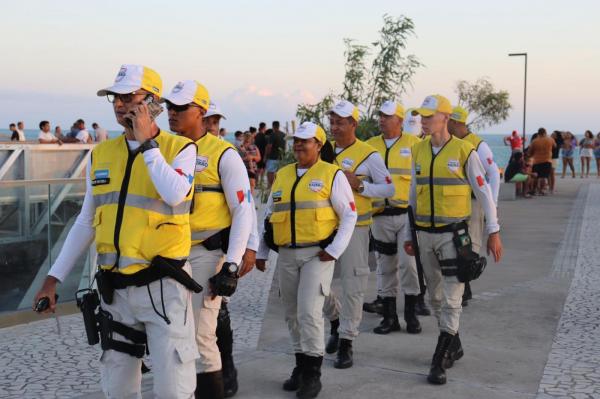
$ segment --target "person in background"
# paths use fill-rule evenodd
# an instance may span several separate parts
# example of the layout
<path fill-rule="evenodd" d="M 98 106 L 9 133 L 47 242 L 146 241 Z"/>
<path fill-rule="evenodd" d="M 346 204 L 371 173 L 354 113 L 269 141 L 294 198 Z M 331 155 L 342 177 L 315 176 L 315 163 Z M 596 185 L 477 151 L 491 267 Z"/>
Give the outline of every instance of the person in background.
<path fill-rule="evenodd" d="M 528 199 L 533 197 L 529 193 L 530 190 L 535 177 L 533 173 L 527 171 L 527 166 L 524 160 L 522 152 L 516 152 L 511 155 L 509 163 L 506 168 L 504 177 L 506 183 L 515 183 L 517 195 Z"/>
<path fill-rule="evenodd" d="M 11 141 L 20 141 L 19 138 L 19 134 L 14 123 L 10 123 L 9 128 L 12 133 L 11 134 Z"/>
<path fill-rule="evenodd" d="M 243 136 L 244 134 L 243 132 L 238 130 L 234 134 L 234 145 L 238 151 L 241 151 L 241 149 L 243 145 L 244 140 Z"/>
<path fill-rule="evenodd" d="M 224 128 L 221 134 L 220 123 L 220 119 L 227 119 L 218 106 L 215 102 L 211 100 L 209 108 L 204 117 L 203 124 L 204 128 L 210 133 L 216 136 L 220 136 L 223 140 L 227 132 Z"/>
<path fill-rule="evenodd" d="M 551 161 L 552 165 L 552 169 L 549 180 L 550 192 L 554 194 L 555 182 L 555 176 L 559 155 L 560 149 L 564 140 L 560 131 L 555 130 L 550 137 L 555 141 L 556 145 L 552 150 L 552 159 Z"/>
<path fill-rule="evenodd" d="M 581 173 L 581 178 L 589 177 L 590 166 L 591 160 L 594 155 L 593 151 L 594 149 L 594 135 L 590 130 L 586 130 L 584 134 L 584 138 L 580 142 Z"/>
<path fill-rule="evenodd" d="M 257 162 L 259 162 L 261 158 L 260 153 L 257 147 L 254 143 L 254 138 L 251 132 L 245 132 L 243 135 L 243 143 L 239 149 L 242 159 L 247 170 L 250 185 L 251 192 L 253 195 L 256 182 Z"/>
<path fill-rule="evenodd" d="M 268 136 L 267 145 L 265 150 L 266 166 L 268 185 L 269 189 L 272 185 L 275 177 L 275 173 L 279 168 L 280 162 L 285 152 L 285 134 L 280 129 L 280 125 L 278 121 L 273 121 L 272 126 L 273 132 Z"/>
<path fill-rule="evenodd" d="M 63 136 L 61 127 L 58 125 L 57 125 L 54 130 L 54 134 L 56 138 L 62 141 Z"/>
<path fill-rule="evenodd" d="M 566 173 L 567 167 L 571 168 L 572 176 L 575 179 L 575 171 L 573 159 L 574 149 L 577 145 L 576 140 L 570 131 L 566 131 L 563 136 L 563 142 L 561 148 L 562 163 L 563 169 L 561 178 L 564 178 Z"/>
<path fill-rule="evenodd" d="M 220 139 L 224 139 L 227 133 L 227 132 L 226 128 L 221 128 L 219 129 L 219 133 L 218 135 Z"/>
<path fill-rule="evenodd" d="M 258 131 L 255 137 L 254 142 L 260 153 L 261 158 L 257 165 L 257 179 L 259 183 L 262 181 L 264 175 L 265 165 L 265 153 L 267 142 L 267 137 L 265 132 L 266 130 L 266 123 L 260 121 Z"/>
<path fill-rule="evenodd" d="M 98 142 L 102 142 L 108 140 L 108 134 L 107 130 L 101 127 L 96 123 L 92 123 L 92 127 L 94 130 L 95 141 Z"/>
<path fill-rule="evenodd" d="M 523 150 L 523 146 L 525 142 L 525 140 L 519 136 L 517 131 L 515 129 L 510 136 L 506 136 L 503 141 L 505 145 L 509 145 L 511 146 L 511 150 L 513 153 L 516 152 L 522 152 Z"/>
<path fill-rule="evenodd" d="M 70 133 L 61 140 L 65 143 L 84 144 L 92 143 L 92 139 L 90 134 L 85 128 L 85 123 L 82 119 L 78 119 L 74 124 L 71 129 Z M 74 129 L 78 132 L 73 137 L 73 134 Z"/>
<path fill-rule="evenodd" d="M 594 149 L 593 151 L 596 162 L 597 168 L 597 175 L 599 179 L 600 177 L 600 132 L 598 132 L 594 141 Z"/>
<path fill-rule="evenodd" d="M 62 145 L 62 142 L 53 135 L 50 131 L 51 129 L 49 121 L 41 121 L 39 124 L 40 131 L 38 136 L 38 140 L 40 144 L 57 144 Z"/>
<path fill-rule="evenodd" d="M 548 136 L 546 130 L 543 128 L 539 128 L 536 139 L 533 139 L 528 149 L 528 153 L 533 159 L 533 171 L 538 175 L 536 191 L 538 195 L 546 195 L 546 188 L 552 169 L 552 165 L 551 161 L 552 157 L 552 149 L 557 145 L 552 138 Z"/>
<path fill-rule="evenodd" d="M 24 131 L 25 130 L 23 121 L 19 121 L 17 124 L 17 126 L 16 130 L 18 134 L 19 138 L 18 141 L 26 141 L 26 137 Z"/>

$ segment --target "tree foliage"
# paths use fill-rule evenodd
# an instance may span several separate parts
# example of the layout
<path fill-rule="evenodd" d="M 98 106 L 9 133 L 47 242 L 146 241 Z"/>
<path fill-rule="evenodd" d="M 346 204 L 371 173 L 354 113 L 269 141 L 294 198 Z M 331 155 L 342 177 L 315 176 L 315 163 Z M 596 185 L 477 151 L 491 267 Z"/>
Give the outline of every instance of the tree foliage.
<path fill-rule="evenodd" d="M 458 96 L 459 105 L 466 109 L 469 113 L 471 117 L 471 121 L 467 124 L 468 128 L 474 130 L 480 130 L 499 123 L 507 119 L 509 114 L 509 111 L 512 107 L 509 101 L 509 95 L 507 91 L 503 90 L 496 90 L 489 78 L 483 77 L 472 83 L 464 80 L 457 82 L 455 90 Z"/>

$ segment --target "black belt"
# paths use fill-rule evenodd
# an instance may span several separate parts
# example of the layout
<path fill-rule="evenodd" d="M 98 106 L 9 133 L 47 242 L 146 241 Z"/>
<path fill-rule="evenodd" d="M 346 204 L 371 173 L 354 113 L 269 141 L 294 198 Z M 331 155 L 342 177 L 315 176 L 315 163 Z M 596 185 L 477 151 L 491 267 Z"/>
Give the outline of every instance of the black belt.
<path fill-rule="evenodd" d="M 421 231 L 432 233 L 442 233 L 453 232 L 462 229 L 469 228 L 465 220 L 461 222 L 448 224 L 448 225 L 437 227 L 427 227 L 415 225 L 415 229 Z"/>
<path fill-rule="evenodd" d="M 382 212 L 373 215 L 373 217 L 382 216 L 393 216 L 400 215 L 404 214 L 408 212 L 408 208 L 387 207 L 385 207 Z"/>

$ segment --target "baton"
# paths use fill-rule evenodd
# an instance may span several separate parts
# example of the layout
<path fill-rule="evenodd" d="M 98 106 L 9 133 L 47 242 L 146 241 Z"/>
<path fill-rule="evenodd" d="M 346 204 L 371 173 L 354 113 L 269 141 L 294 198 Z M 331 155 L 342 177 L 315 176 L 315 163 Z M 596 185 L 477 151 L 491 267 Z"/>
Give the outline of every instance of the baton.
<path fill-rule="evenodd" d="M 411 206 L 409 204 L 408 209 L 408 216 L 410 229 L 414 252 L 420 289 L 421 294 L 424 294 L 425 290 L 425 285 L 424 281 L 423 268 L 420 257 L 420 252 L 417 233 L 416 232 L 415 221 L 413 211 Z"/>

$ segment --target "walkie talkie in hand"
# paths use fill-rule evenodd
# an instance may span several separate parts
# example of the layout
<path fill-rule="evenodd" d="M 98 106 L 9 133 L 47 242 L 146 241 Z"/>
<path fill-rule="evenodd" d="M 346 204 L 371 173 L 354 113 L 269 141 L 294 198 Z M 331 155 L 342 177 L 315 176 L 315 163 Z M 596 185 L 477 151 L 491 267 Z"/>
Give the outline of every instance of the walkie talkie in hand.
<path fill-rule="evenodd" d="M 163 109 L 161 105 L 155 101 L 154 102 L 154 97 L 151 95 L 149 95 L 144 98 L 143 102 L 148 106 L 150 114 L 152 120 L 155 120 L 163 111 Z M 130 117 L 126 117 L 126 122 L 130 129 L 133 129 L 133 122 Z"/>
<path fill-rule="evenodd" d="M 50 304 L 50 298 L 48 297 L 42 297 L 37 302 L 34 310 L 39 313 L 43 312 L 49 308 Z M 59 295 L 55 294 L 55 303 L 58 299 L 58 296 Z"/>

